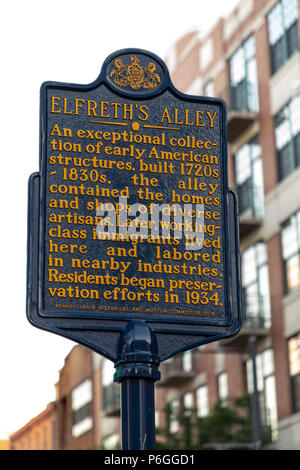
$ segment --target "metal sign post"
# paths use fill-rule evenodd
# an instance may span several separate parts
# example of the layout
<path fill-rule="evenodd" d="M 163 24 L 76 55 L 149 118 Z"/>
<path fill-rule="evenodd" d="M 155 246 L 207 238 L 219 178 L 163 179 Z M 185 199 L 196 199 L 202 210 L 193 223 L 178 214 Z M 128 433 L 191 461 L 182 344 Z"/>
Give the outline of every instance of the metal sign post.
<path fill-rule="evenodd" d="M 241 326 L 238 224 L 236 195 L 228 189 L 227 168 L 226 109 L 222 100 L 181 94 L 172 84 L 166 65 L 155 54 L 139 49 L 124 49 L 109 56 L 104 63 L 99 77 L 89 85 L 47 82 L 41 86 L 40 171 L 31 176 L 29 182 L 27 316 L 33 325 L 85 345 L 115 362 L 115 380 L 121 383 L 123 449 L 152 449 L 154 445 L 154 382 L 159 379 L 158 366 L 162 361 L 191 348 L 237 334 Z"/>
<path fill-rule="evenodd" d="M 154 386 L 155 381 L 160 379 L 160 374 L 158 370 L 159 358 L 157 342 L 155 334 L 152 329 L 144 321 L 138 320 L 132 320 L 128 324 L 120 336 L 119 349 L 120 359 L 115 363 L 116 372 L 114 380 L 121 383 L 121 411 L 122 433 L 122 450 L 150 450 L 155 448 L 155 419 Z"/>

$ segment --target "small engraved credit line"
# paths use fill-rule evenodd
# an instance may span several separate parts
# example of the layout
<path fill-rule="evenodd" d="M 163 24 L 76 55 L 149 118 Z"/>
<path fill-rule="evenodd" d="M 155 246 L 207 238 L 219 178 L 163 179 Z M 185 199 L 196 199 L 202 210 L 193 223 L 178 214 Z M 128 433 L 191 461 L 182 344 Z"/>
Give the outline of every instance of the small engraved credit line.
<path fill-rule="evenodd" d="M 92 120 L 89 122 L 93 123 L 106 124 L 111 125 L 126 126 L 127 126 L 127 123 L 122 123 L 112 122 L 102 121 Z"/>
<path fill-rule="evenodd" d="M 147 125 L 143 125 L 144 128 L 150 128 L 159 129 L 174 130 L 179 130 L 179 128 L 166 127 L 162 126 Z"/>

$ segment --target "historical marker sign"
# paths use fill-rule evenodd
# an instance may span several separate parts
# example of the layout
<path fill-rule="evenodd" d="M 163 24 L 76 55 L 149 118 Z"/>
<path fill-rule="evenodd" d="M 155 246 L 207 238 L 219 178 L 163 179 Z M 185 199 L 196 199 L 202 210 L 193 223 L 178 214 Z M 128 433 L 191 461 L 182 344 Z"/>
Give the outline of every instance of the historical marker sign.
<path fill-rule="evenodd" d="M 228 191 L 227 172 L 226 112 L 222 100 L 184 95 L 174 88 L 165 65 L 159 58 L 146 51 L 132 49 L 120 51 L 108 57 L 97 80 L 89 86 L 46 82 L 41 87 L 41 140 L 40 173 L 32 176 L 30 182 L 29 213 L 28 318 L 37 326 L 82 342 L 112 357 L 114 353 L 108 343 L 101 347 L 91 332 L 121 331 L 128 320 L 141 319 L 151 323 L 162 343 L 161 357 L 167 357 L 193 344 L 199 344 L 234 334 L 240 327 L 240 316 L 237 213 L 234 195 Z M 170 349 L 162 335 L 172 335 L 181 341 Z"/>

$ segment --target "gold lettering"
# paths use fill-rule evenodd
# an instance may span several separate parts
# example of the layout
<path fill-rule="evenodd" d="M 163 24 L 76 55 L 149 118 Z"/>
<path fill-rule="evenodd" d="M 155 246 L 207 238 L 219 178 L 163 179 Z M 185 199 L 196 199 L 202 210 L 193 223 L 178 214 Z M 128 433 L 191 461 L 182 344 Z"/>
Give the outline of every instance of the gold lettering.
<path fill-rule="evenodd" d="M 214 120 L 217 114 L 217 112 L 214 113 L 213 118 L 211 115 L 209 111 L 207 111 L 207 114 L 210 120 L 210 127 L 214 127 Z"/>
<path fill-rule="evenodd" d="M 68 98 L 63 98 L 64 103 L 63 112 L 65 114 L 73 114 L 73 111 L 69 110 L 71 111 L 67 111 L 68 102 Z"/>
<path fill-rule="evenodd" d="M 82 106 L 85 101 L 84 99 L 77 99 L 76 97 L 75 102 L 75 115 L 77 115 L 79 114 L 78 111 L 81 107 L 82 109 Z"/>
<path fill-rule="evenodd" d="M 60 99 L 59 97 L 51 97 L 51 113 L 57 113 L 57 114 L 61 113 L 61 109 L 57 110 L 53 109 L 57 106 L 58 106 Z"/>
<path fill-rule="evenodd" d="M 196 126 L 199 127 L 204 127 L 205 125 L 205 123 L 204 122 L 200 123 L 201 120 L 202 122 L 203 114 L 204 114 L 203 111 L 196 110 Z"/>
<path fill-rule="evenodd" d="M 168 123 L 171 124 L 171 120 L 170 117 L 167 106 L 164 110 L 162 117 L 160 121 L 162 124 L 164 121 L 164 119 L 167 119 Z"/>

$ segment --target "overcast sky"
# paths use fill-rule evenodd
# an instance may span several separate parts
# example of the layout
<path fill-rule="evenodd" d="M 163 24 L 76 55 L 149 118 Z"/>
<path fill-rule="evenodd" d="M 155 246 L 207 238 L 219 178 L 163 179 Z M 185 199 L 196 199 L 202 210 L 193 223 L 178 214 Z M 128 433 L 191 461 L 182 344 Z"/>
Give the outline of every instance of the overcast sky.
<path fill-rule="evenodd" d="M 131 47 L 142 48 L 151 51 L 164 58 L 173 42 L 195 26 L 204 33 L 217 19 L 217 15 L 226 14 L 236 4 L 237 0 L 211 0 L 207 2 L 199 0 L 153 0 L 149 2 L 116 0 L 107 1 L 97 0 L 9 0 L 1 2 L 0 12 L 1 62 L 1 100 L 0 104 L 1 136 L 1 171 L 0 175 L 1 201 L 1 312 L 0 335 L 1 384 L 0 391 L 0 439 L 8 436 L 45 408 L 48 402 L 55 398 L 55 384 L 58 379 L 58 371 L 63 365 L 65 357 L 74 345 L 71 341 L 32 327 L 25 318 L 26 276 L 27 196 L 27 184 L 29 175 L 38 170 L 39 128 L 39 90 L 42 82 L 50 80 L 86 84 L 95 80 L 106 57 L 116 50 Z"/>

